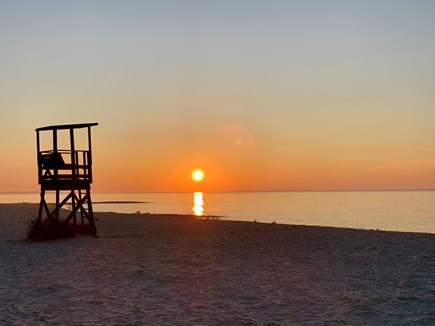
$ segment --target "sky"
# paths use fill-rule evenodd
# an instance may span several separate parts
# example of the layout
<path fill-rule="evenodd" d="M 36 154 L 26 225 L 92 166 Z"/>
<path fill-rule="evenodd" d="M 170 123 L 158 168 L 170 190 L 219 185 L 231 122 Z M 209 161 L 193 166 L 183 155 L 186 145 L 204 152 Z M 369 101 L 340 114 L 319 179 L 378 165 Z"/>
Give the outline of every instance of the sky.
<path fill-rule="evenodd" d="M 181 0 L 173 1 L 12 1 L 0 0 L 0 191 L 38 191 L 35 128 L 59 124 L 99 122 L 92 130 L 94 182 L 92 188 L 96 192 L 179 191 L 335 190 L 340 189 L 434 189 L 435 183 L 435 2 L 422 0 L 332 1 Z M 205 176 L 201 182 L 192 181 L 191 171 L 202 168 Z"/>

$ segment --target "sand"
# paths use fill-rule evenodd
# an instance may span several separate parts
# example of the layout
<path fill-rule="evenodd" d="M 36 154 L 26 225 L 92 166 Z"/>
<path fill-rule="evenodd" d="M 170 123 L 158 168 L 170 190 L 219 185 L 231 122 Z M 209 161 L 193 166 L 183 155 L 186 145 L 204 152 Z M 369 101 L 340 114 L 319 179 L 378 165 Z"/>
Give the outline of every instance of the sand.
<path fill-rule="evenodd" d="M 431 325 L 435 324 L 435 234 L 417 234 L 240 222 L 204 220 L 189 216 L 96 213 L 99 238 L 81 236 L 76 238 L 39 243 L 24 242 L 28 221 L 37 213 L 37 207 L 32 204 L 0 204 L 0 324 L 9 325 L 294 325 Z"/>

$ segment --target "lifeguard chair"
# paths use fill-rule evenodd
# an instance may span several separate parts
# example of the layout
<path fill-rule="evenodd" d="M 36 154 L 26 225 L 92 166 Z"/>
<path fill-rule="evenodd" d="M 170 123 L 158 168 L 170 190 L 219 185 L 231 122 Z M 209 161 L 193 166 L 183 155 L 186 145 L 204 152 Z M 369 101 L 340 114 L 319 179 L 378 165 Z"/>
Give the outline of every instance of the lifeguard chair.
<path fill-rule="evenodd" d="M 38 221 L 47 224 L 68 224 L 71 220 L 74 225 L 77 225 L 77 213 L 80 212 L 81 222 L 81 226 L 85 227 L 88 234 L 96 235 L 97 232 L 93 213 L 90 189 L 92 181 L 91 127 L 98 125 L 98 123 L 86 123 L 82 124 L 58 125 L 36 128 L 37 147 L 38 181 L 41 187 Z M 51 211 L 46 200 L 46 196 L 47 192 L 54 192 L 55 196 L 55 206 Z M 76 149 L 75 132 L 81 128 L 80 137 L 81 143 L 85 143 L 85 149 Z M 60 209 L 67 204 L 71 206 L 71 210 L 63 220 L 60 220 Z M 47 145 L 47 135 L 49 141 L 50 137 L 47 133 L 51 133 L 51 146 L 43 150 L 42 145 Z M 58 147 L 60 135 L 62 140 L 69 139 L 69 141 L 64 142 L 60 145 L 67 147 L 61 149 Z"/>

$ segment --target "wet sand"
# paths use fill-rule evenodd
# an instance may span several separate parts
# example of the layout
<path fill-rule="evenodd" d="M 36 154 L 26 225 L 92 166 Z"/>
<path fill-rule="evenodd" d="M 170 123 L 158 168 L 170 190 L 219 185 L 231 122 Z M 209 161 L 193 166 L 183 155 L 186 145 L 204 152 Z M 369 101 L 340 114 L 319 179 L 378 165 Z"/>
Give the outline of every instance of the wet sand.
<path fill-rule="evenodd" d="M 102 213 L 96 213 L 99 238 L 80 236 L 76 238 L 37 243 L 24 242 L 27 225 L 37 212 L 37 206 L 33 204 L 0 204 L 0 324 L 25 325 L 133 325 L 144 324 L 167 325 L 328 325 L 407 324 L 426 325 L 435 324 L 435 234 L 402 233 L 225 221 L 200 219 L 190 216 Z"/>

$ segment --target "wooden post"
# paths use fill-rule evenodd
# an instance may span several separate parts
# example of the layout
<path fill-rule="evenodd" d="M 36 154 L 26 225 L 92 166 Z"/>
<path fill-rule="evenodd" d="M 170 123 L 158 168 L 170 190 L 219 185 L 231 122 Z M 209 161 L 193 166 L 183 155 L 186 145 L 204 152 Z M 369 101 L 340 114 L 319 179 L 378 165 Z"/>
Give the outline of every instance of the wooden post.
<path fill-rule="evenodd" d="M 39 185 L 41 183 L 42 175 L 42 166 L 40 158 L 40 136 L 39 131 L 36 132 L 37 144 L 37 156 L 38 174 L 38 181 Z"/>
<path fill-rule="evenodd" d="M 91 169 L 92 163 L 92 152 L 91 148 L 92 144 L 91 137 L 91 128 L 89 125 L 88 130 L 88 155 L 89 177 L 89 182 L 92 183 L 92 178 L 93 180 L 92 173 L 92 167 Z"/>
<path fill-rule="evenodd" d="M 43 189 L 41 189 L 40 194 L 40 202 L 38 216 L 37 221 L 41 223 L 42 213 L 45 201 L 45 190 Z"/>
<path fill-rule="evenodd" d="M 58 153 L 57 142 L 57 130 L 53 130 L 53 152 L 54 154 Z M 54 168 L 54 173 L 55 181 L 59 180 L 58 179 L 58 169 L 56 165 Z"/>
<path fill-rule="evenodd" d="M 72 172 L 71 170 L 73 180 L 77 181 L 77 173 L 75 151 L 74 132 L 74 128 L 70 128 L 70 144 L 71 166 Z M 72 208 L 73 213 L 74 211 L 73 218 L 73 223 L 76 224 L 76 220 L 75 205 L 75 196 L 72 196 L 71 202 Z M 71 189 L 71 196 L 74 192 L 73 188 Z"/>
<path fill-rule="evenodd" d="M 95 221 L 93 215 L 93 210 L 91 198 L 90 191 L 89 187 L 87 190 L 87 202 L 88 210 L 89 222 L 94 229 L 95 227 L 95 232 L 96 230 L 95 225 Z"/>
<path fill-rule="evenodd" d="M 75 149 L 74 134 L 74 130 L 72 127 L 70 130 L 70 149 L 71 157 L 72 171 L 73 179 L 76 180 L 76 170 L 75 153 Z"/>
<path fill-rule="evenodd" d="M 58 189 L 56 189 L 55 200 L 55 204 L 54 217 L 55 221 L 58 221 L 59 219 L 59 208 L 60 194 L 60 190 Z M 53 153 L 58 153 L 57 140 L 57 129 L 53 130 Z M 58 180 L 58 167 L 56 166 L 53 167 L 54 173 L 54 178 L 57 183 Z"/>
<path fill-rule="evenodd" d="M 83 225 L 84 223 L 84 217 L 83 206 L 81 206 L 80 209 L 81 224 Z M 81 203 L 82 199 L 82 194 L 81 189 L 78 190 L 79 194 L 79 200 Z"/>

